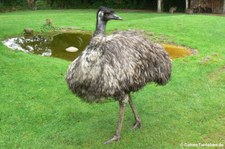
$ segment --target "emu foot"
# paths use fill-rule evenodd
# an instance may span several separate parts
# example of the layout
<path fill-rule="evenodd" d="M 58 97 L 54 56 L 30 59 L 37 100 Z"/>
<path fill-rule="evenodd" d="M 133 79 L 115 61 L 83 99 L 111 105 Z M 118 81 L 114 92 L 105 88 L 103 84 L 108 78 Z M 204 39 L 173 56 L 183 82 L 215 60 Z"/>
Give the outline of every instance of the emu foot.
<path fill-rule="evenodd" d="M 137 128 L 141 128 L 142 125 L 140 120 L 136 120 L 136 121 L 133 126 L 132 129 L 133 130 Z"/>
<path fill-rule="evenodd" d="M 120 140 L 120 136 L 116 135 L 115 134 L 112 138 L 105 142 L 104 143 L 104 144 L 108 144 L 114 142 L 112 141 L 116 141 Z"/>

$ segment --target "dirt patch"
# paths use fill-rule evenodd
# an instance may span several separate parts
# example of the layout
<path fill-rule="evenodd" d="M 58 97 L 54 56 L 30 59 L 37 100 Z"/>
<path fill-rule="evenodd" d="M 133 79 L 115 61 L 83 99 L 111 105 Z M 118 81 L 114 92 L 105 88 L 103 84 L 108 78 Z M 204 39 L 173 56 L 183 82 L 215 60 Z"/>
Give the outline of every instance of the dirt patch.
<path fill-rule="evenodd" d="M 162 44 L 165 49 L 168 53 L 172 59 L 183 57 L 189 56 L 193 54 L 193 50 L 190 49 L 185 47 L 172 45 L 173 44 Z"/>

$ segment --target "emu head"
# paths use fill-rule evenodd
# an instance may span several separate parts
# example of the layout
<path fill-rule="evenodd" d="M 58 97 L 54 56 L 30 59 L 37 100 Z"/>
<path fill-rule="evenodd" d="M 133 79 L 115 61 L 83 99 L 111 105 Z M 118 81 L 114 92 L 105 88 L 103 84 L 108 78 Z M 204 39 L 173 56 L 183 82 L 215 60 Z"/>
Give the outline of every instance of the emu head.
<path fill-rule="evenodd" d="M 101 6 L 98 11 L 97 14 L 97 19 L 99 22 L 102 21 L 106 22 L 110 20 L 122 20 L 122 18 L 116 15 L 113 9 L 108 8 L 103 6 Z"/>

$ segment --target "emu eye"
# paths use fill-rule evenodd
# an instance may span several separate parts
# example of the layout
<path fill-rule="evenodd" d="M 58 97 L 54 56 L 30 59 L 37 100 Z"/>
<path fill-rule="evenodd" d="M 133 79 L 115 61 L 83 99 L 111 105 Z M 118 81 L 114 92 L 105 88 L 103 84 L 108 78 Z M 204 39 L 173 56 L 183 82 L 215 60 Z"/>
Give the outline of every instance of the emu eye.
<path fill-rule="evenodd" d="M 104 16 L 109 16 L 110 13 L 105 13 Z"/>

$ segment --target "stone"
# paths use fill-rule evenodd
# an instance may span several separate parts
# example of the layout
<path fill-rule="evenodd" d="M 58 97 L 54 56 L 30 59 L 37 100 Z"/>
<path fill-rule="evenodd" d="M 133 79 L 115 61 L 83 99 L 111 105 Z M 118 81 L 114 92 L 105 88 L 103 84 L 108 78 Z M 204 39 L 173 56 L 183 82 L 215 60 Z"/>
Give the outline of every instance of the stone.
<path fill-rule="evenodd" d="M 30 50 L 29 51 L 29 52 L 34 51 L 34 48 L 32 46 L 28 45 L 27 47 L 26 45 L 26 49 Z"/>
<path fill-rule="evenodd" d="M 67 52 L 77 52 L 79 49 L 75 47 L 69 47 L 65 49 Z"/>
<path fill-rule="evenodd" d="M 193 9 L 186 9 L 186 14 L 193 14 Z"/>
<path fill-rule="evenodd" d="M 34 31 L 33 29 L 29 28 L 25 28 L 24 30 L 24 34 L 27 35 L 33 35 Z"/>

